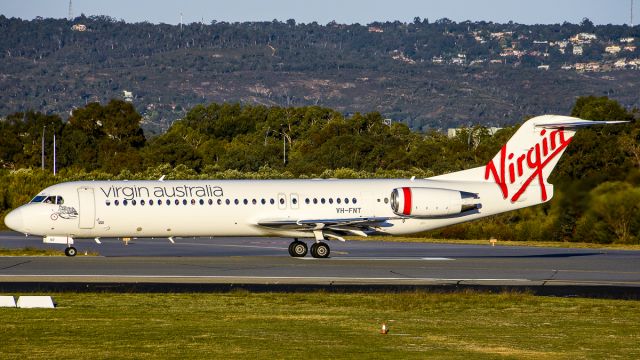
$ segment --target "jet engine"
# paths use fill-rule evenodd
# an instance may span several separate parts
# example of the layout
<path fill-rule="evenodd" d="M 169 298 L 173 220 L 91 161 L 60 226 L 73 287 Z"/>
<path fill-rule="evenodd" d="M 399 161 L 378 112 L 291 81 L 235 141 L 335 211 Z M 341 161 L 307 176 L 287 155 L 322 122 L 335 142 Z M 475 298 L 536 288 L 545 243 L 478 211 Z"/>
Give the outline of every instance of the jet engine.
<path fill-rule="evenodd" d="M 406 216 L 420 218 L 439 217 L 459 214 L 480 208 L 480 201 L 477 194 L 462 191 L 445 189 L 414 187 L 403 187 L 394 189 L 391 194 L 391 206 L 394 213 L 401 216 Z"/>

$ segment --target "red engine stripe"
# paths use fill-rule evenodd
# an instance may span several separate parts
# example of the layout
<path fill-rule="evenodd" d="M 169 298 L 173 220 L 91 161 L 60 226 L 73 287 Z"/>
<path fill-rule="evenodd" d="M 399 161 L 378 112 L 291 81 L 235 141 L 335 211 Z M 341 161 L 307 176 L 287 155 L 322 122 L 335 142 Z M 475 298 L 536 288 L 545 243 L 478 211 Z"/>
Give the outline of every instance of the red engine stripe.
<path fill-rule="evenodd" d="M 412 203 L 411 189 L 407 187 L 403 187 L 404 203 L 403 214 L 406 215 L 411 215 Z"/>

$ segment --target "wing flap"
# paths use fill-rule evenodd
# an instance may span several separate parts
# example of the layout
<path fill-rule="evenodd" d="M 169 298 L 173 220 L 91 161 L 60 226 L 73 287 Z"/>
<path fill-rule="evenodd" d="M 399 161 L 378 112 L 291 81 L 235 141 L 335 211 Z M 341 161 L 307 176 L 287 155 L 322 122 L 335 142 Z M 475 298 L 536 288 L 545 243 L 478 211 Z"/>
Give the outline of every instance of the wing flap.
<path fill-rule="evenodd" d="M 258 221 L 257 225 L 268 228 L 278 230 L 313 231 L 331 231 L 341 233 L 346 233 L 361 236 L 367 236 L 367 232 L 375 231 L 374 227 L 381 226 L 385 226 L 385 222 L 391 218 L 388 217 L 368 217 L 364 218 L 323 219 L 306 219 L 302 220 L 288 219 L 275 219 Z"/>

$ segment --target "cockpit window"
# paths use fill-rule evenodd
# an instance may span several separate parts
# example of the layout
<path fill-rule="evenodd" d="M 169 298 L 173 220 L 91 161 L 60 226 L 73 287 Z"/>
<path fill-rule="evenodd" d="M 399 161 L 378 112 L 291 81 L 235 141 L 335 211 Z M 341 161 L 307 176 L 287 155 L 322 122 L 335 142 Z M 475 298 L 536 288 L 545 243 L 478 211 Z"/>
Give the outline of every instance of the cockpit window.
<path fill-rule="evenodd" d="M 37 196 L 35 196 L 31 201 L 31 203 L 40 203 L 44 201 L 47 196 L 39 195 Z"/>
<path fill-rule="evenodd" d="M 60 196 L 37 196 L 30 202 L 34 203 L 38 203 L 55 204 L 61 205 L 64 204 L 64 199 Z"/>

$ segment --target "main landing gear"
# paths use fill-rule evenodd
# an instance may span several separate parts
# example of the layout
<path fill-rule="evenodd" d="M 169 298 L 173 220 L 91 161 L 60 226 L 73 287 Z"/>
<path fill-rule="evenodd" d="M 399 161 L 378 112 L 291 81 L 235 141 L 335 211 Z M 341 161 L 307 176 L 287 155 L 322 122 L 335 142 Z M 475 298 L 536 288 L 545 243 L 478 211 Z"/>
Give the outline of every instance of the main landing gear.
<path fill-rule="evenodd" d="M 65 252 L 65 255 L 69 257 L 73 257 L 76 256 L 77 252 L 76 248 L 72 247 L 67 247 L 64 252 Z"/>
<path fill-rule="evenodd" d="M 311 247 L 310 252 L 313 258 L 328 258 L 330 253 L 330 248 L 327 243 L 321 242 L 315 242 Z M 308 251 L 307 245 L 303 242 L 296 239 L 289 245 L 288 249 L 290 256 L 295 257 L 305 257 Z"/>

